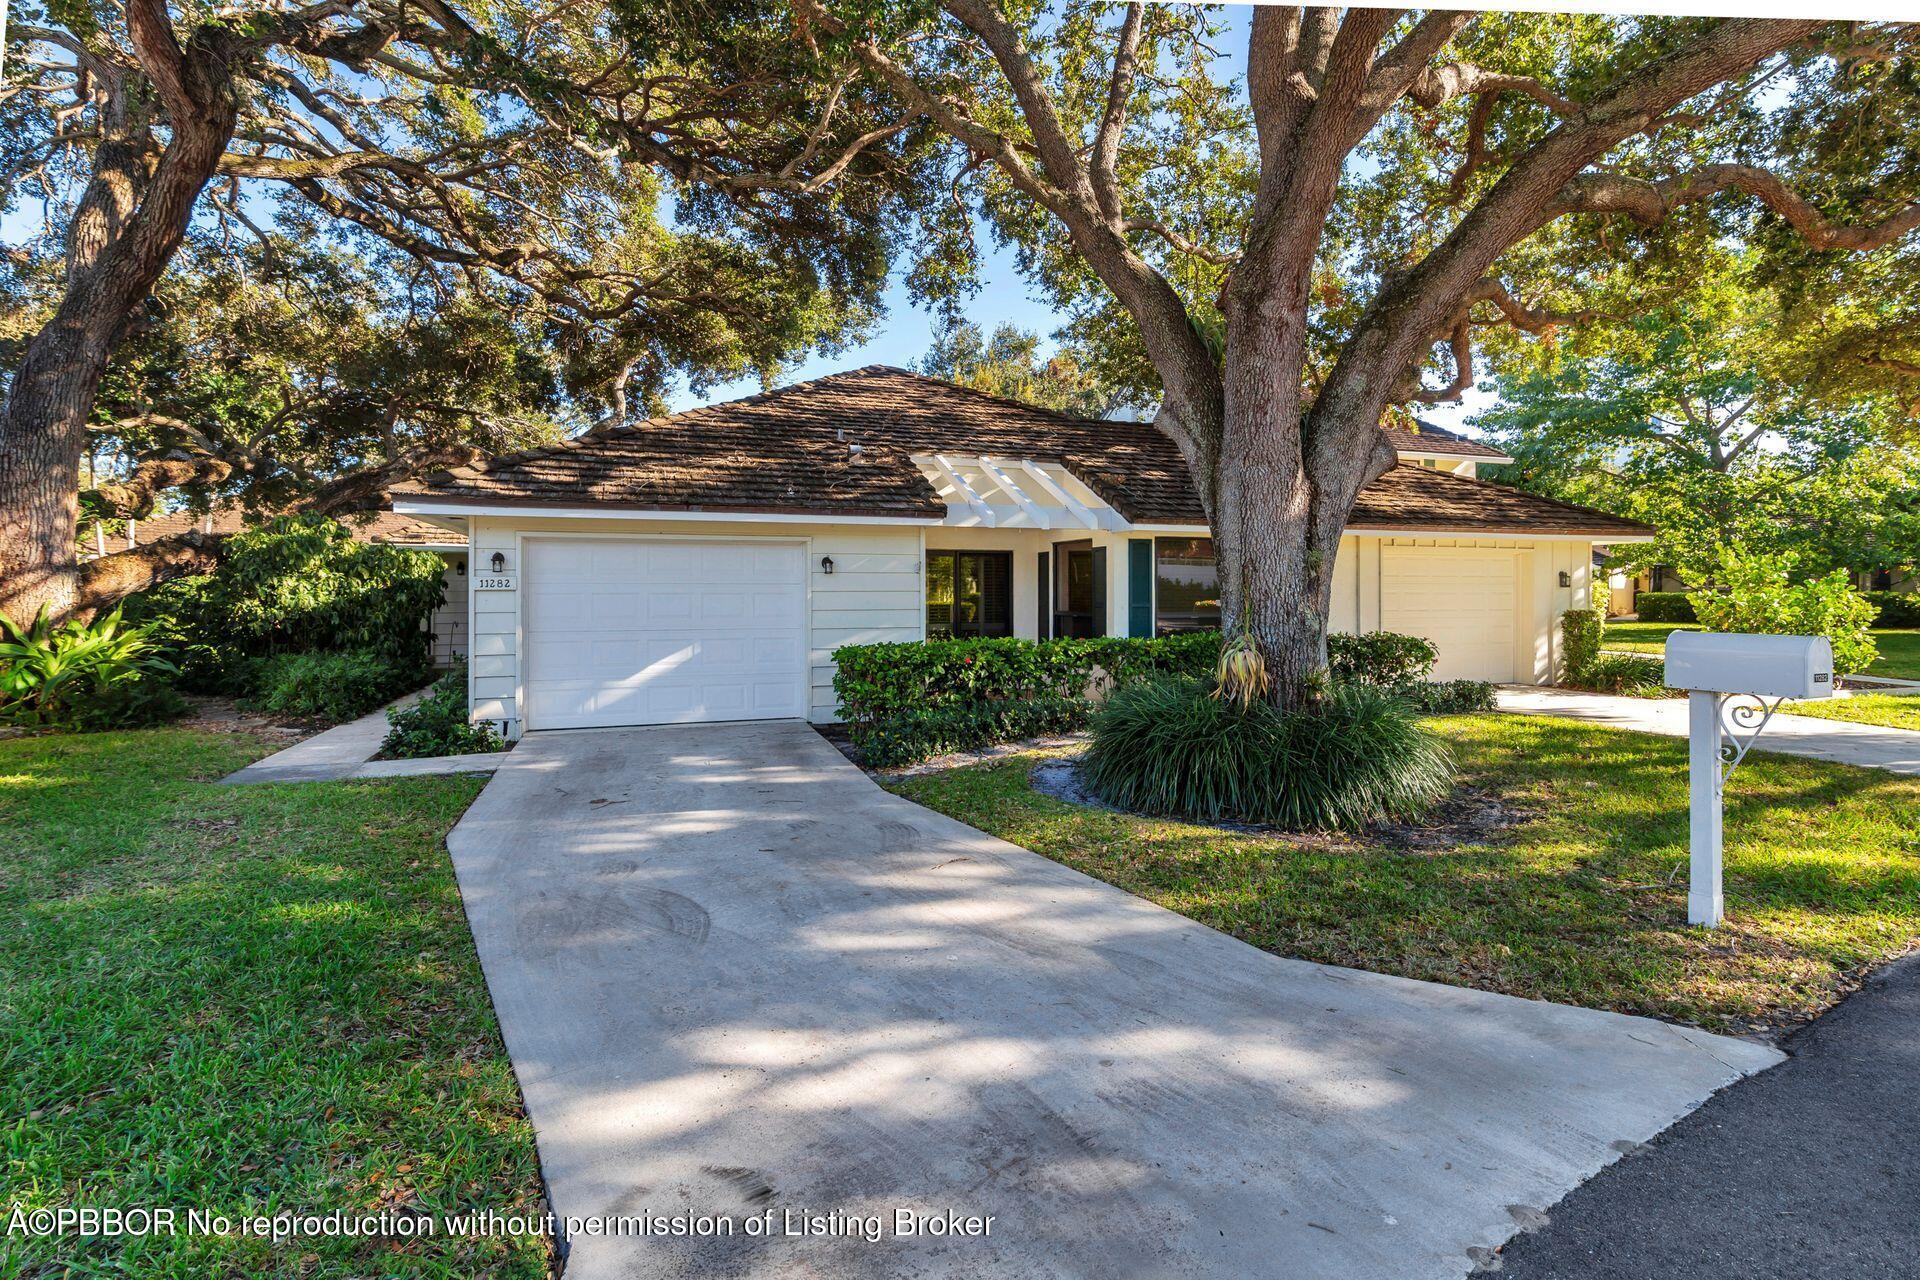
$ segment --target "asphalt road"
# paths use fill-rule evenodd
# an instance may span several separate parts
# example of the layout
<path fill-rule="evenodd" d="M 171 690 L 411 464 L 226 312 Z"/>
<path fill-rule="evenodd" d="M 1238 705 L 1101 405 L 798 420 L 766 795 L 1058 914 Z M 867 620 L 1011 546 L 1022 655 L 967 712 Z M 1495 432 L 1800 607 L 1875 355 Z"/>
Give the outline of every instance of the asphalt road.
<path fill-rule="evenodd" d="M 1796 1280 L 1819 1276 L 1862 1280 L 1920 1276 L 1920 955 L 1891 966 L 1859 992 L 1792 1038 L 1787 1062 L 1725 1089 L 1695 1112 L 1586 1183 L 1548 1211 L 1546 1227 L 1511 1241 L 1499 1255 L 1501 1280 L 1649 1280 L 1677 1276 Z"/>

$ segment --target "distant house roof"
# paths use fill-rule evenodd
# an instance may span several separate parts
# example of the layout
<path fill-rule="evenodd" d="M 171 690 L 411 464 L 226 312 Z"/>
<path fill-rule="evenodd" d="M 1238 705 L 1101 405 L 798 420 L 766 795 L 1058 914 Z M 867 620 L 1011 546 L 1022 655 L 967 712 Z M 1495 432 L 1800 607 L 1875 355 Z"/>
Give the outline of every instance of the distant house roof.
<path fill-rule="evenodd" d="M 1175 445 L 1150 423 L 1078 419 L 887 366 L 868 367 L 628 426 L 598 430 L 554 446 L 493 458 L 395 487 L 395 502 L 416 510 L 461 506 L 539 508 L 602 506 L 632 510 L 942 519 L 949 510 L 912 458 L 933 453 L 994 456 L 1060 465 L 1132 523 L 1201 526 L 1207 522 L 1184 460 Z M 1399 466 L 1364 488 L 1349 523 L 1356 528 L 1393 528 L 1643 537 L 1651 531 L 1633 522 L 1432 469 Z M 1501 455 L 1444 432 L 1448 442 L 1482 451 L 1468 456 Z"/>
<path fill-rule="evenodd" d="M 237 505 L 221 504 L 208 513 L 167 512 L 128 522 L 125 529 L 104 539 L 106 554 L 197 530 L 225 535 L 264 521 L 268 516 L 250 514 Z M 416 518 L 389 511 L 347 513 L 338 518 L 358 540 L 420 546 L 441 546 L 462 544 L 465 540 L 460 534 Z M 98 554 L 91 542 L 85 550 L 89 555 Z"/>
<path fill-rule="evenodd" d="M 1491 447 L 1432 423 L 1416 419 L 1414 427 L 1382 424 L 1382 429 L 1398 452 L 1499 462 L 1512 462 L 1511 457 Z"/>

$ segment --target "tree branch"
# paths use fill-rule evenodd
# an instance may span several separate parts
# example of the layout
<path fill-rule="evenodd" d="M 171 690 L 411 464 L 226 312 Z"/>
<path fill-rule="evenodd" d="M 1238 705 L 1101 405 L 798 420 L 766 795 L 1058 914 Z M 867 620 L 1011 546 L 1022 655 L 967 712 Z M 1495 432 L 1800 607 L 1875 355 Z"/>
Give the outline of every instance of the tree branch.
<path fill-rule="evenodd" d="M 1759 166 L 1729 163 L 1710 165 L 1682 175 L 1651 181 L 1614 174 L 1585 174 L 1572 179 L 1546 208 L 1548 219 L 1572 213 L 1625 214 L 1644 226 L 1654 226 L 1666 219 L 1675 209 L 1733 190 L 1757 198 L 1815 248 L 1826 250 L 1869 251 L 1894 243 L 1920 225 L 1920 203 L 1912 203 L 1876 222 L 1855 225 L 1833 221 L 1773 173 Z"/>
<path fill-rule="evenodd" d="M 1116 179 L 1117 160 L 1131 95 L 1144 14 L 1144 4 L 1136 2 L 1128 5 L 1117 40 L 1104 113 L 1096 135 L 1089 162 L 1091 185 L 1108 220 L 1118 221 L 1122 215 L 1122 204 Z"/>

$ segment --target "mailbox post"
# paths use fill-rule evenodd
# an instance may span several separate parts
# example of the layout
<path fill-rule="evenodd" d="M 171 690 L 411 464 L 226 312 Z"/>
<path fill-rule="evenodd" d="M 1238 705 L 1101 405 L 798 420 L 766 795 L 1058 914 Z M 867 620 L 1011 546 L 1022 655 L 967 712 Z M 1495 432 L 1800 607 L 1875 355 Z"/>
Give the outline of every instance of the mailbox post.
<path fill-rule="evenodd" d="M 1665 684 L 1689 691 L 1690 841 L 1689 923 L 1714 928 L 1724 919 L 1722 817 L 1723 787 L 1784 700 L 1831 697 L 1833 663 L 1830 642 L 1824 637 L 1751 635 L 1677 631 L 1670 634 L 1666 647 Z"/>

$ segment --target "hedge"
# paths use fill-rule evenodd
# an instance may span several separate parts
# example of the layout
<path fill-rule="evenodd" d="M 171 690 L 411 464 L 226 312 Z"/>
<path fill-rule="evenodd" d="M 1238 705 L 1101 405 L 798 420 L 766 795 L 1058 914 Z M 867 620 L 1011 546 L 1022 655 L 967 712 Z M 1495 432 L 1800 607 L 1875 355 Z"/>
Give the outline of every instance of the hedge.
<path fill-rule="evenodd" d="M 851 724 L 871 724 L 927 709 L 1038 698 L 1084 699 L 1099 678 L 1121 687 L 1157 673 L 1205 674 L 1217 663 L 1219 644 L 1218 632 L 1191 632 L 1152 638 L 1112 637 L 1034 641 L 1011 638 L 969 638 L 843 646 L 833 653 L 838 668 L 834 682 L 842 718 Z"/>
<path fill-rule="evenodd" d="M 1869 591 L 1864 593 L 1866 597 L 1879 611 L 1873 625 L 1881 628 L 1908 629 L 1920 628 L 1920 593 L 1908 593 L 1888 591 Z"/>
<path fill-rule="evenodd" d="M 859 728 L 855 738 L 863 762 L 874 769 L 896 768 L 947 753 L 1043 735 L 1070 732 L 1084 726 L 1094 708 L 1090 699 L 1044 695 L 1024 700 L 950 705 L 924 708 Z"/>
<path fill-rule="evenodd" d="M 1210 680 L 1219 655 L 1220 633 L 1203 631 L 1148 638 L 1112 637 L 1034 641 L 1010 638 L 972 638 L 843 646 L 834 653 L 840 713 L 863 760 L 873 767 L 893 767 L 938 754 L 1078 727 L 1093 710 L 1095 696 L 1168 674 Z M 1336 685 L 1365 684 L 1388 689 L 1423 711 L 1468 711 L 1491 705 L 1492 686 L 1466 680 L 1434 685 L 1424 680 L 1437 658 L 1432 645 L 1419 637 L 1377 632 L 1328 636 L 1330 674 Z"/>
<path fill-rule="evenodd" d="M 1698 619 L 1693 605 L 1687 593 L 1681 592 L 1654 592 L 1648 591 L 1639 593 L 1635 598 L 1635 607 L 1638 620 L 1644 622 L 1683 623 L 1696 623 Z"/>
<path fill-rule="evenodd" d="M 1565 673 L 1569 678 L 1578 679 L 1597 657 L 1602 647 L 1605 629 L 1604 613 L 1598 608 L 1566 610 L 1562 616 L 1562 629 L 1565 657 Z"/>

